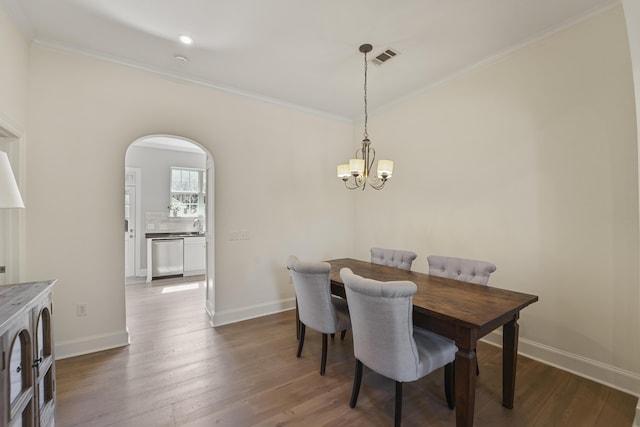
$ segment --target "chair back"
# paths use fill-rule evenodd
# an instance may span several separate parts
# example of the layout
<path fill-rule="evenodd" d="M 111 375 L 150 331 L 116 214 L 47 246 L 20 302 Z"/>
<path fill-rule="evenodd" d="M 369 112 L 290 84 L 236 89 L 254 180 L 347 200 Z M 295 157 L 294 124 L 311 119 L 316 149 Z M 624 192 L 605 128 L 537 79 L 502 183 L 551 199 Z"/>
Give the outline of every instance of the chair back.
<path fill-rule="evenodd" d="M 438 256 L 432 255 L 427 257 L 429 266 L 429 274 L 431 275 L 453 279 L 478 284 L 487 285 L 490 275 L 496 270 L 496 266 L 489 262 L 452 257 Z"/>
<path fill-rule="evenodd" d="M 389 378 L 402 382 L 417 380 L 421 371 L 421 363 L 413 333 L 413 322 L 412 318 L 413 308 L 412 297 L 417 291 L 416 285 L 409 281 L 381 282 L 356 275 L 348 268 L 342 268 L 340 275 L 345 287 L 351 320 L 355 358 L 371 369 Z"/>
<path fill-rule="evenodd" d="M 287 266 L 291 273 L 297 300 L 299 317 L 301 322 L 307 326 L 322 333 L 335 333 L 338 321 L 334 306 L 331 301 L 330 280 L 330 273 L 331 267 L 329 263 L 325 262 L 306 262 L 300 261 L 296 256 L 290 256 L 287 262 Z"/>
<path fill-rule="evenodd" d="M 371 255 L 371 263 L 399 268 L 406 270 L 411 270 L 412 262 L 416 259 L 417 255 L 416 253 L 409 251 L 389 249 L 374 247 L 370 249 Z"/>

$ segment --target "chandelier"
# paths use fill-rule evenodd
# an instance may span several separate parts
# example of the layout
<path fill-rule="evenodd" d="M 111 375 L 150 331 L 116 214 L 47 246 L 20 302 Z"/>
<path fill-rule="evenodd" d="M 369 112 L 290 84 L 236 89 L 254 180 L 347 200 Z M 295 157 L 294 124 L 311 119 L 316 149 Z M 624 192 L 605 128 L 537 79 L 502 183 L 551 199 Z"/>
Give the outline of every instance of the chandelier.
<path fill-rule="evenodd" d="M 391 178 L 393 170 L 393 161 L 389 160 L 379 160 L 377 164 L 377 171 L 374 175 L 372 169 L 375 159 L 375 149 L 371 148 L 371 143 L 368 137 L 367 127 L 368 123 L 367 100 L 367 55 L 372 49 L 372 44 L 364 44 L 359 47 L 359 51 L 364 54 L 364 113 L 365 113 L 363 138 L 361 148 L 355 152 L 355 158 L 350 159 L 348 164 L 341 164 L 337 166 L 337 176 L 344 181 L 346 188 L 351 190 L 360 188 L 364 190 L 367 184 L 377 190 L 382 189 L 389 178 Z"/>

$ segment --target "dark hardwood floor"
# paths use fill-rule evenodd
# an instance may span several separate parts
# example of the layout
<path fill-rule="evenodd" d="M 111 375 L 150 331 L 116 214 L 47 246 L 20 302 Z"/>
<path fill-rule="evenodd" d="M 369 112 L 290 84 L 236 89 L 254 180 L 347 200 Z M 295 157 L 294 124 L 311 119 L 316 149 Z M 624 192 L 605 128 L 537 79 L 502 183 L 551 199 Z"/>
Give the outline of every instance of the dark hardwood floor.
<path fill-rule="evenodd" d="M 352 409 L 348 406 L 354 370 L 351 333 L 343 340 L 330 341 L 326 377 L 319 376 L 321 336 L 308 328 L 301 359 L 296 359 L 295 314 L 291 311 L 215 328 L 210 327 L 204 309 L 203 282 L 190 283 L 175 279 L 127 286 L 127 323 L 132 343 L 125 347 L 57 361 L 57 426 L 255 426 L 390 426 L 393 420 L 394 383 L 366 369 L 357 408 Z M 501 351 L 491 345 L 480 343 L 478 350 L 480 366 L 476 397 L 475 426 L 631 426 L 638 398 L 523 357 L 519 357 L 515 409 L 509 410 L 501 407 Z M 448 409 L 444 396 L 442 369 L 419 381 L 404 385 L 403 426 L 455 426 L 454 412 Z"/>

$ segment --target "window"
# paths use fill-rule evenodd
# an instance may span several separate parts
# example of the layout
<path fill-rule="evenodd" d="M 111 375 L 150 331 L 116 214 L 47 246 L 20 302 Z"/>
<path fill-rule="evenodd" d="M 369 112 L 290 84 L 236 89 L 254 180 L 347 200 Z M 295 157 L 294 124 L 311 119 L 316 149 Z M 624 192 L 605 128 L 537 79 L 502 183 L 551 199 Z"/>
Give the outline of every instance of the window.
<path fill-rule="evenodd" d="M 201 169 L 192 169 L 172 167 L 171 172 L 170 204 L 169 208 L 170 212 L 170 216 L 183 217 L 196 217 L 204 214 L 205 209 L 206 179 L 205 171 Z"/>

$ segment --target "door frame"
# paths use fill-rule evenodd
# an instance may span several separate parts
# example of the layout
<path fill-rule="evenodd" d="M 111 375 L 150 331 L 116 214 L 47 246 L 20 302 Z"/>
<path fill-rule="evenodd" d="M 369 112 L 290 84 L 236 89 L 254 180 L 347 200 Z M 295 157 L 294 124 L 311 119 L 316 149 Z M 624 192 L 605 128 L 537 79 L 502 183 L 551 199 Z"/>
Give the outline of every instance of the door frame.
<path fill-rule="evenodd" d="M 141 195 L 142 191 L 141 184 L 141 172 L 140 168 L 129 167 L 125 166 L 125 186 L 134 186 L 136 191 L 135 192 L 135 225 L 136 233 L 134 247 L 134 259 L 135 257 L 134 266 L 134 273 L 136 277 L 146 276 L 146 271 L 143 271 L 141 267 L 141 250 L 143 230 L 142 228 L 141 209 Z"/>
<path fill-rule="evenodd" d="M 136 276 L 136 262 L 140 255 L 136 253 L 137 232 L 137 214 L 136 210 L 137 206 L 137 189 L 135 185 L 125 185 L 125 200 L 128 192 L 129 199 L 128 208 L 128 219 L 125 214 L 125 228 L 124 232 L 125 252 L 125 278 Z M 126 201 L 124 206 L 127 206 Z"/>
<path fill-rule="evenodd" d="M 6 283 L 19 283 L 24 275 L 25 239 L 25 209 L 4 209 L 4 224 L 0 224 L 3 228 L 4 236 L 2 243 L 4 247 L 6 272 L 4 278 Z M 26 170 L 26 148 L 23 142 L 23 132 L 5 116 L 0 113 L 0 142 L 2 150 L 6 152 L 10 162 L 22 197 L 26 208 L 27 204 L 25 188 L 21 183 L 25 182 Z"/>
<path fill-rule="evenodd" d="M 215 293 L 216 289 L 215 284 L 215 229 L 214 225 L 215 213 L 215 162 L 209 150 L 201 146 L 206 154 L 206 175 L 207 179 L 206 194 L 206 246 L 205 251 L 206 255 L 205 294 L 205 310 L 209 318 L 209 322 L 211 326 L 216 326 L 215 312 L 216 300 Z"/>
<path fill-rule="evenodd" d="M 140 141 L 155 137 L 165 137 L 184 141 L 192 144 L 203 150 L 206 156 L 206 174 L 207 178 L 206 195 L 206 231 L 205 235 L 206 246 L 205 301 L 204 308 L 209 318 L 209 321 L 212 326 L 216 326 L 215 311 L 216 299 L 215 295 L 216 291 L 215 286 L 215 160 L 208 148 L 193 140 L 182 136 L 165 134 L 148 134 L 132 141 L 129 146 L 133 145 Z M 143 191 L 140 181 L 140 172 L 137 176 L 138 181 L 136 194 L 137 204 L 136 209 L 142 209 L 142 204 L 140 198 Z M 141 240 L 141 236 L 146 234 L 146 228 L 143 229 L 141 224 L 142 218 L 141 212 L 137 212 L 138 231 L 136 240 Z M 126 153 L 123 161 L 126 163 Z M 146 273 L 141 275 L 146 276 Z"/>

